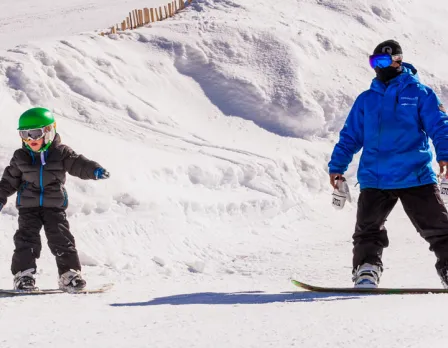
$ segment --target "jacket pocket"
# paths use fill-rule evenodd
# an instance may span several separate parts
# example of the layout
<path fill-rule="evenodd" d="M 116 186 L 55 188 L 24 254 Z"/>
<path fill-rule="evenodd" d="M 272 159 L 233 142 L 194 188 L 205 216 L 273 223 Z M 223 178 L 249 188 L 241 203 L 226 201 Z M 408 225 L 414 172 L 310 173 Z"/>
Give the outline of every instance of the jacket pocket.
<path fill-rule="evenodd" d="M 68 203 L 68 195 L 66 190 L 65 187 L 62 187 L 63 195 L 64 196 L 63 207 L 67 207 Z"/>
<path fill-rule="evenodd" d="M 26 180 L 21 186 L 19 189 L 19 191 L 17 193 L 17 198 L 16 202 L 17 206 L 20 206 L 21 202 L 21 200 L 23 192 L 27 186 L 28 184 L 28 183 Z"/>
<path fill-rule="evenodd" d="M 420 122 L 418 109 L 418 105 L 416 100 L 407 100 L 400 97 L 400 101 L 397 106 L 396 111 L 396 116 L 398 121 L 405 126 L 410 125 L 414 127 L 416 121 L 420 126 Z"/>

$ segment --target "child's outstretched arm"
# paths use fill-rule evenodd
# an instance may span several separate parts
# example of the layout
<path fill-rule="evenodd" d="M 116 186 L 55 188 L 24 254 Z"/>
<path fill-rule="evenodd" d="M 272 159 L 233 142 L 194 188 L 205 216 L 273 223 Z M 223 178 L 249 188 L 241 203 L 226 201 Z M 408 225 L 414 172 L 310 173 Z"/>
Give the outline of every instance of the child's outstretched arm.
<path fill-rule="evenodd" d="M 0 211 L 7 202 L 7 198 L 17 192 L 19 188 L 22 181 L 22 173 L 16 163 L 15 155 L 10 161 L 10 165 L 5 168 L 2 178 L 0 181 Z"/>
<path fill-rule="evenodd" d="M 64 167 L 67 172 L 71 175 L 78 177 L 84 180 L 91 179 L 95 180 L 100 179 L 105 179 L 109 177 L 109 173 L 100 165 L 96 162 L 88 159 L 84 156 L 76 153 L 69 147 L 65 146 L 63 153 L 63 157 Z"/>

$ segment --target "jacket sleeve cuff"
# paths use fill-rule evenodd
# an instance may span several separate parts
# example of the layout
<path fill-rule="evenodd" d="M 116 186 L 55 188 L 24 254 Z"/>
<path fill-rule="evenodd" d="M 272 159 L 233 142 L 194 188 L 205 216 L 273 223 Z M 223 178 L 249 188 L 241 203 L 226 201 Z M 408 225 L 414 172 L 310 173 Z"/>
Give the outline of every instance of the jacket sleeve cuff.
<path fill-rule="evenodd" d="M 329 174 L 344 174 L 346 170 L 346 168 L 340 168 L 332 166 L 329 166 Z"/>

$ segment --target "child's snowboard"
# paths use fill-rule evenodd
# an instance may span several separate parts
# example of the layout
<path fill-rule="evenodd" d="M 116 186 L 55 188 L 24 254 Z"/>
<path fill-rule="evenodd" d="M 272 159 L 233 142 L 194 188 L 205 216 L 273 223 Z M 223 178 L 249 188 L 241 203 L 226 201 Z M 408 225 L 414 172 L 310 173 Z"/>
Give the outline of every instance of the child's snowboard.
<path fill-rule="evenodd" d="M 330 293 L 344 293 L 367 294 L 429 294 L 444 293 L 448 293 L 448 289 L 440 288 L 365 288 L 343 287 L 322 287 L 308 284 L 295 280 L 291 280 L 293 284 L 301 288 L 311 291 L 315 292 Z"/>
<path fill-rule="evenodd" d="M 57 289 L 41 289 L 32 291 L 28 291 L 8 289 L 0 289 L 0 297 L 13 296 L 19 296 L 38 295 L 61 294 L 67 293 L 68 294 L 90 294 L 101 293 L 105 292 L 109 290 L 113 287 L 114 283 L 110 283 L 99 286 L 101 287 L 89 289 L 88 288 L 81 290 L 70 292 L 64 291 Z"/>

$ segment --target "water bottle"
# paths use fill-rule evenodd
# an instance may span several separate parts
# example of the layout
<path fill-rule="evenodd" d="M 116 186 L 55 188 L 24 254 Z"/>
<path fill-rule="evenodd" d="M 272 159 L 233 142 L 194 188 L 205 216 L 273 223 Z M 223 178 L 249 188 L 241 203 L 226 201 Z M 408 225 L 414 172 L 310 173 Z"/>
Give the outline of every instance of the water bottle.
<path fill-rule="evenodd" d="M 448 179 L 445 177 L 443 177 L 440 184 L 440 193 L 443 200 L 445 204 L 448 204 Z"/>
<path fill-rule="evenodd" d="M 348 185 L 345 178 L 341 177 L 343 178 L 337 180 L 336 183 L 336 187 L 333 192 L 332 197 L 332 204 L 334 208 L 339 210 L 343 209 L 344 205 L 347 200 L 351 203 L 351 198 Z M 448 180 L 447 182 L 447 188 L 448 190 Z M 447 195 L 448 195 L 448 191 L 447 190 Z"/>

